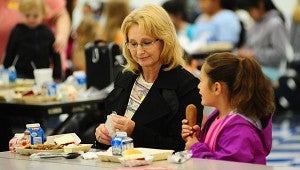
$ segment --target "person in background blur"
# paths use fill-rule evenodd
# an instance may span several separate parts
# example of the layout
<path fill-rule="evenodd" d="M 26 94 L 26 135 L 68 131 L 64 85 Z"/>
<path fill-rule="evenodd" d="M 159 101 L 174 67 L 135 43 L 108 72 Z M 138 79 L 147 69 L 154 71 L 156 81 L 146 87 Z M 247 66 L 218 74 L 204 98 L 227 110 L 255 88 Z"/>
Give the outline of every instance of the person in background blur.
<path fill-rule="evenodd" d="M 191 35 L 191 40 L 185 39 L 180 40 L 183 45 L 183 48 L 190 54 L 204 53 L 214 51 L 231 51 L 239 41 L 240 37 L 241 27 L 240 21 L 238 17 L 233 10 L 234 10 L 236 6 L 235 1 L 231 0 L 198 0 L 198 4 L 200 8 L 202 13 L 198 16 L 194 23 L 194 26 Z"/>
<path fill-rule="evenodd" d="M 27 78 L 34 79 L 33 70 L 37 68 L 48 68 L 53 64 L 53 78 L 58 81 L 60 81 L 62 77 L 61 59 L 59 54 L 54 49 L 54 45 L 55 39 L 54 35 L 50 29 L 46 25 L 42 24 L 43 19 L 46 15 L 47 11 L 46 12 L 47 7 L 43 0 L 20 0 L 19 10 L 22 15 L 23 19 L 21 23 L 17 24 L 13 29 L 10 35 L 6 50 L 5 56 L 3 64 L 5 68 L 11 67 L 12 66 L 16 68 L 18 78 Z"/>
<path fill-rule="evenodd" d="M 65 0 L 44 0 L 48 7 L 48 14 L 44 22 L 47 25 L 51 27 L 51 29 L 55 34 L 55 43 L 54 47 L 61 55 L 62 65 L 63 69 L 65 67 L 64 60 L 65 60 L 64 56 L 65 52 L 64 50 L 66 46 L 69 37 L 70 27 L 70 18 L 66 9 L 65 4 Z M 8 39 L 12 30 L 21 20 L 21 16 L 18 10 L 19 2 L 21 0 L 0 0 L 0 20 L 1 24 L 0 29 L 0 64 L 2 64 L 4 59 L 6 44 L 8 43 Z M 0 150 L 3 151 L 8 150 L 8 144 L 9 140 L 13 137 L 11 123 L 6 117 L 0 117 L 0 129 L 6 129 L 1 131 L 0 144 Z"/>
<path fill-rule="evenodd" d="M 120 30 L 121 26 L 122 23 L 125 17 L 129 14 L 130 10 L 129 1 L 127 0 L 109 0 L 105 2 L 104 7 L 102 22 L 100 23 L 102 28 L 101 39 L 105 40 L 106 41 L 113 42 L 117 43 L 121 48 L 122 46 L 123 40 L 124 40 Z"/>
<path fill-rule="evenodd" d="M 85 70 L 85 60 L 84 47 L 87 43 L 96 40 L 94 39 L 99 39 L 99 34 L 100 30 L 99 21 L 101 17 L 103 10 L 103 4 L 102 0 L 69 0 L 67 4 L 68 10 L 72 20 L 72 30 L 69 38 L 67 52 L 67 59 L 68 68 L 66 71 L 66 78 L 74 73 L 72 71 Z"/>
<path fill-rule="evenodd" d="M 243 0 L 244 5 L 244 9 L 248 11 L 250 15 L 254 19 L 254 23 L 247 31 L 246 36 L 246 40 L 245 45 L 240 48 L 237 52 L 239 55 L 244 56 L 253 57 L 258 60 L 258 61 L 263 68 L 264 73 L 274 82 L 277 80 L 280 74 L 278 71 L 281 63 L 286 61 L 286 50 L 289 43 L 288 31 L 285 25 L 285 20 L 283 15 L 277 8 L 271 0 Z"/>
<path fill-rule="evenodd" d="M 72 59 L 71 57 L 72 63 L 72 69 L 73 71 L 80 70 L 85 71 L 86 69 L 85 56 L 85 45 L 90 42 L 94 42 L 96 40 L 100 38 L 100 34 L 101 30 L 100 25 L 98 21 L 90 17 L 85 16 L 87 17 L 84 17 L 79 26 L 77 27 L 76 32 L 76 38 L 74 41 L 74 43 L 72 51 Z"/>
<path fill-rule="evenodd" d="M 292 49 L 293 52 L 292 55 L 287 55 L 287 63 L 286 70 L 284 70 L 283 74 L 279 77 L 278 82 L 275 89 L 276 94 L 277 108 L 278 113 L 292 112 L 300 110 L 300 84 L 297 82 L 300 82 L 300 0 L 298 0 L 293 12 L 290 32 L 290 36 L 289 36 Z"/>
<path fill-rule="evenodd" d="M 170 16 L 175 27 L 177 34 L 178 37 L 182 36 L 186 36 L 188 39 L 192 39 L 191 34 L 192 25 L 188 21 L 186 10 L 186 5 L 184 1 L 178 0 L 168 0 L 170 1 L 165 1 L 162 5 L 163 8 L 167 11 Z"/>
<path fill-rule="evenodd" d="M 65 62 L 66 58 L 66 48 L 69 36 L 70 30 L 70 18 L 68 13 L 66 9 L 66 4 L 65 0 L 45 0 L 45 2 L 48 7 L 48 12 L 46 17 L 43 23 L 44 23 L 51 28 L 55 35 L 55 39 L 54 48 L 57 52 L 59 52 L 61 56 L 62 65 L 63 71 L 66 66 Z M 6 47 L 11 30 L 15 27 L 15 25 L 21 21 L 21 16 L 18 11 L 19 1 L 21 0 L 0 0 L 0 20 L 1 24 L 0 31 L 0 63 L 2 63 L 4 58 L 5 52 Z"/>
<path fill-rule="evenodd" d="M 101 16 L 102 15 L 104 6 L 102 0 L 88 0 L 84 3 L 83 7 L 82 12 L 84 16 L 83 15 L 83 19 L 85 17 L 90 17 L 94 19 L 95 20 L 100 20 Z"/>
<path fill-rule="evenodd" d="M 292 23 L 290 33 L 290 41 L 294 51 L 294 59 L 299 61 L 300 59 L 300 0 L 298 0 L 297 3 L 297 4 L 294 10 L 292 18 Z"/>
<path fill-rule="evenodd" d="M 186 6 L 185 1 L 179 0 L 170 0 L 163 3 L 162 6 L 168 13 L 175 27 L 178 39 L 186 38 L 190 40 L 191 40 L 191 32 L 193 28 L 192 24 L 188 22 L 188 17 L 186 11 Z M 185 52 L 185 58 L 186 64 L 185 68 L 193 74 L 194 76 L 198 78 L 199 76 L 200 70 L 199 72 L 198 67 L 199 65 L 197 60 L 192 58 L 192 56 Z"/>
<path fill-rule="evenodd" d="M 197 123 L 201 124 L 202 118 L 202 107 L 200 103 L 201 98 L 198 91 L 197 86 L 200 80 L 184 69 L 183 51 L 176 37 L 176 31 L 172 22 L 168 14 L 161 6 L 150 4 L 137 9 L 133 11 L 124 19 L 121 30 L 124 37 L 125 45 L 123 48 L 123 54 L 127 61 L 124 70 L 116 78 L 113 89 L 106 99 L 105 106 L 105 115 L 110 115 L 114 110 L 117 114 L 112 116 L 112 129 L 126 132 L 128 136 L 132 138 L 135 147 L 144 147 L 162 149 L 171 149 L 179 151 L 184 149 L 184 142 L 181 136 L 181 121 L 185 116 L 185 110 L 188 104 L 193 104 L 197 107 L 198 117 Z M 111 145 L 112 136 L 109 136 L 108 129 L 103 122 L 96 128 L 95 135 L 97 141 L 107 147 Z"/>

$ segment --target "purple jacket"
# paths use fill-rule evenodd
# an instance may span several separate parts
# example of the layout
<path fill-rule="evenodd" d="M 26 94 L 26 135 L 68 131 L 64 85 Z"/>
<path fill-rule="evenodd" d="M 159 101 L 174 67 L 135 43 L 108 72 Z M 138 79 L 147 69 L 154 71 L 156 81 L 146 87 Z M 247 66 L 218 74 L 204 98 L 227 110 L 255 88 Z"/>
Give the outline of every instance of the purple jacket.
<path fill-rule="evenodd" d="M 193 157 L 198 158 L 233 161 L 240 162 L 262 164 L 266 164 L 266 157 L 270 152 L 272 144 L 272 117 L 270 116 L 266 118 L 261 120 L 262 130 L 261 130 L 255 125 L 243 117 L 237 114 L 229 120 L 217 136 L 217 140 L 215 148 L 215 152 L 211 151 L 208 147 L 204 142 L 207 133 L 210 126 L 213 121 L 218 115 L 218 110 L 216 110 L 211 114 L 210 114 L 199 136 L 199 142 L 194 144 L 191 148 L 193 153 Z M 224 120 L 228 119 L 232 115 L 228 115 Z"/>

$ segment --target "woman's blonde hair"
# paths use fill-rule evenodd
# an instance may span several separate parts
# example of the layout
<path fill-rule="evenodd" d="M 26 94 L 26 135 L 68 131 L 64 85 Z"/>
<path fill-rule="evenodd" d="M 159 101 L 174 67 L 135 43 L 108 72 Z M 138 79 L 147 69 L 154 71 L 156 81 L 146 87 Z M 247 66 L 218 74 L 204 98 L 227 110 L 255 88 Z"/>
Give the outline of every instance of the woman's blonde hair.
<path fill-rule="evenodd" d="M 19 10 L 21 13 L 25 13 L 34 9 L 40 9 L 44 17 L 45 15 L 46 17 L 47 12 L 47 8 L 45 3 L 44 0 L 21 0 L 19 4 Z"/>
<path fill-rule="evenodd" d="M 175 28 L 167 12 L 159 5 L 150 4 L 134 10 L 124 19 L 121 29 L 125 42 L 128 42 L 128 32 L 132 25 L 138 25 L 140 29 L 144 31 L 145 34 L 151 36 L 160 40 L 163 44 L 163 49 L 160 57 L 163 65 L 165 65 L 164 70 L 169 70 L 176 67 L 180 65 L 184 67 L 183 51 L 178 41 L 176 34 Z M 127 63 L 124 70 L 134 72 L 132 73 L 137 73 L 140 71 L 140 67 L 137 62 L 134 61 L 128 48 L 124 44 L 123 54 L 127 61 Z"/>

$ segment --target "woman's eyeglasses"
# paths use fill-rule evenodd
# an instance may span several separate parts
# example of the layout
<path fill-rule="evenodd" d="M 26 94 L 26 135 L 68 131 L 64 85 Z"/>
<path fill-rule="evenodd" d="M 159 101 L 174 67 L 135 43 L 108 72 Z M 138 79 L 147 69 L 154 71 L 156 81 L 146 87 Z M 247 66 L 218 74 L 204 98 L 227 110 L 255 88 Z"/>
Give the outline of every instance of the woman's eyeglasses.
<path fill-rule="evenodd" d="M 156 39 L 151 41 L 147 40 L 145 41 L 140 43 L 134 42 L 127 42 L 125 43 L 127 47 L 127 48 L 131 49 L 135 49 L 133 50 L 138 49 L 136 48 L 140 45 L 143 49 L 148 49 L 153 46 L 153 44 L 159 40 L 160 39 Z"/>

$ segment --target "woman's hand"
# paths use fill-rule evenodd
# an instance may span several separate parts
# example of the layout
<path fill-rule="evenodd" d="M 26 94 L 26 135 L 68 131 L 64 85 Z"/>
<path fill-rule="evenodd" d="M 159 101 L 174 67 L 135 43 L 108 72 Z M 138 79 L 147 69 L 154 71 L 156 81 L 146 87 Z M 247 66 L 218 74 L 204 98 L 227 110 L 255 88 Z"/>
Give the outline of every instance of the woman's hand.
<path fill-rule="evenodd" d="M 96 129 L 95 134 L 96 140 L 100 143 L 108 145 L 111 145 L 111 141 L 112 139 L 109 135 L 108 131 L 104 124 L 103 123 L 99 125 Z"/>
<path fill-rule="evenodd" d="M 132 136 L 131 135 L 135 126 L 135 122 L 128 118 L 123 116 L 117 115 L 112 115 L 113 125 L 116 130 L 122 131 L 126 132 L 128 136 Z"/>

